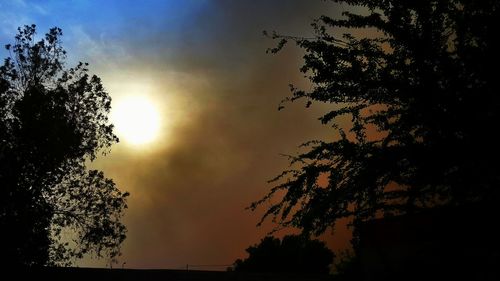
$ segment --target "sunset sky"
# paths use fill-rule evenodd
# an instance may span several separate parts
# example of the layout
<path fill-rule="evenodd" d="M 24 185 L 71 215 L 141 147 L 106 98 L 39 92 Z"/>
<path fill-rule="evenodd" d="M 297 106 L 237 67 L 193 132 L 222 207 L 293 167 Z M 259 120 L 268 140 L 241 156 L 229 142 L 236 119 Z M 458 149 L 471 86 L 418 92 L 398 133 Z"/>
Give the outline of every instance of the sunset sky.
<path fill-rule="evenodd" d="M 96 161 L 91 166 L 102 170 L 117 183 L 120 189 L 131 193 L 124 222 L 128 228 L 128 236 L 123 245 L 119 264 L 132 268 L 180 268 L 186 265 L 225 265 L 245 256 L 245 248 L 259 242 L 274 225 L 269 222 L 259 228 L 255 227 L 264 209 L 254 212 L 245 209 L 250 203 L 261 198 L 273 186 L 266 182 L 287 168 L 287 159 L 280 155 L 298 152 L 298 144 L 311 139 L 333 139 L 336 133 L 316 120 L 330 105 L 318 105 L 306 110 L 304 101 L 286 105 L 286 110 L 278 111 L 279 102 L 289 94 L 288 83 L 309 87 L 298 68 L 301 64 L 301 51 L 291 45 L 277 55 L 266 54 L 265 50 L 277 43 L 263 36 L 262 30 L 275 30 L 286 35 L 312 36 L 311 21 L 322 14 L 337 15 L 345 8 L 322 0 L 273 1 L 259 0 L 234 1 L 228 0 L 106 1 L 101 0 L 55 1 L 0 0 L 0 44 L 12 43 L 18 26 L 36 23 L 40 36 L 55 25 L 63 29 L 63 45 L 68 52 L 68 67 L 79 61 L 89 62 L 91 72 L 101 77 L 104 85 L 113 99 L 112 119 L 117 126 L 117 134 L 121 142 L 113 146 L 111 154 Z M 345 230 L 339 229 L 338 235 L 327 234 L 321 237 L 333 249 L 346 248 L 348 237 Z M 106 266 L 106 261 L 84 260 L 78 266 Z M 135 113 L 151 121 L 146 123 L 136 122 Z M 137 124 L 139 132 L 130 129 L 131 124 Z M 0 54 L 4 59 L 9 53 L 3 50 Z"/>

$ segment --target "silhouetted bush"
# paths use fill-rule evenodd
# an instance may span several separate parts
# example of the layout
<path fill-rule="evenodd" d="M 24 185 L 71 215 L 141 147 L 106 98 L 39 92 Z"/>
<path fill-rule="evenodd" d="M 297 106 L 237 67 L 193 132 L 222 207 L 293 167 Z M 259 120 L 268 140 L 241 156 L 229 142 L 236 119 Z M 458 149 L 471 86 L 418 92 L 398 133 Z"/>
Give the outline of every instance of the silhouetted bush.
<path fill-rule="evenodd" d="M 323 241 L 316 240 L 312 240 L 303 236 L 287 235 L 281 240 L 277 238 L 268 236 L 261 240 L 260 244 L 249 247 L 247 250 L 249 257 L 243 260 L 240 259 L 235 262 L 235 271 L 254 272 L 275 272 L 298 273 L 329 273 L 334 256 L 333 252 L 326 247 Z"/>

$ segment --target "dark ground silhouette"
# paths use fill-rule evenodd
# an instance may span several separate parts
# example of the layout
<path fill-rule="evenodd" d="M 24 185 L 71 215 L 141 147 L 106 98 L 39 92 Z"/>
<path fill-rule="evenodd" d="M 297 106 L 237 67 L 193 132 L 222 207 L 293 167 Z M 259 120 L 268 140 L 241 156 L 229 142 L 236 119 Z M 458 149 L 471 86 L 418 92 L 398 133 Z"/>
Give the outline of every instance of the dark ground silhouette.
<path fill-rule="evenodd" d="M 84 281 L 96 279 L 99 280 L 149 280 L 153 281 L 157 280 L 178 281 L 258 281 L 323 281 L 332 280 L 332 277 L 327 275 L 280 273 L 282 274 L 262 273 L 234 272 L 210 271 L 196 271 L 174 270 L 145 270 L 123 269 L 101 269 L 79 268 L 42 268 L 44 269 L 25 272 L 25 276 L 35 276 L 38 278 L 46 278 L 58 280 L 67 280 Z"/>
<path fill-rule="evenodd" d="M 438 208 L 418 213 L 375 220 L 363 224 L 360 228 L 360 240 L 358 252 L 357 277 L 366 280 L 428 280 L 432 279 L 479 280 L 498 280 L 500 276 L 498 269 L 500 265 L 500 229 L 494 225 L 500 211 L 499 206 L 483 205 Z"/>

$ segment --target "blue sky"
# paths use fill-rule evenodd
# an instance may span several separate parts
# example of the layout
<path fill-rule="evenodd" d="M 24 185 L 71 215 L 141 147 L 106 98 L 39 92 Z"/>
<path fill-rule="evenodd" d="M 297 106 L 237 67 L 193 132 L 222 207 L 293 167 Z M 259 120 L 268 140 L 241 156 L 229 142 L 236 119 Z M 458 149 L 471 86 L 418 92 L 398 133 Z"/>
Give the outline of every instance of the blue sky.
<path fill-rule="evenodd" d="M 53 1 L 10 0 L 1 2 L 1 16 L 3 33 L 14 33 L 6 29 L 21 25 L 35 23 L 43 29 L 54 26 L 58 26 L 64 29 L 69 29 L 74 26 L 84 25 L 89 33 L 94 35 L 107 32 L 117 35 L 129 36 L 131 34 L 119 34 L 126 33 L 125 27 L 136 24 L 143 27 L 148 27 L 151 31 L 168 26 L 170 30 L 175 30 L 193 14 L 207 3 L 203 0 L 163 1 L 131 1 L 127 0 L 119 1 L 115 0 L 101 1 L 78 0 L 60 1 Z"/>
<path fill-rule="evenodd" d="M 12 41 L 18 26 L 36 24 L 41 35 L 51 27 L 57 26 L 63 29 L 65 46 L 70 52 L 69 60 L 86 58 L 90 41 L 100 43 L 104 48 L 115 48 L 120 44 L 118 52 L 125 52 L 124 48 L 133 47 L 130 42 L 140 42 L 146 38 L 152 38 L 160 33 L 163 40 L 169 40 L 174 47 L 180 32 L 190 28 L 189 24 L 200 10 L 209 4 L 203 0 L 163 1 L 93 1 L 83 0 L 61 1 L 46 1 L 10 0 L 0 2 L 0 41 L 5 42 Z M 142 46 L 150 49 L 154 51 L 154 46 Z"/>

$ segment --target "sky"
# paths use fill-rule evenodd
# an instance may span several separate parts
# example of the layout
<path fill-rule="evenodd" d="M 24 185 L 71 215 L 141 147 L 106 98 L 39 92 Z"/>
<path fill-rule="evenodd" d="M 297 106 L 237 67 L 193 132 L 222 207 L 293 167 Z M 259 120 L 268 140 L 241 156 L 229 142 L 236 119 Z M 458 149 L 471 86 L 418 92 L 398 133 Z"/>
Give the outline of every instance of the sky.
<path fill-rule="evenodd" d="M 284 110 L 278 111 L 279 102 L 288 95 L 290 83 L 306 88 L 310 86 L 298 70 L 301 65 L 302 50 L 290 46 L 276 55 L 265 54 L 266 49 L 277 43 L 262 35 L 263 30 L 275 30 L 283 34 L 311 37 L 310 23 L 322 14 L 337 15 L 344 9 L 328 1 L 314 0 L 256 0 L 234 1 L 229 0 L 103 1 L 96 0 L 54 1 L 0 0 L 0 44 L 12 43 L 18 26 L 36 23 L 39 34 L 44 34 L 50 27 L 57 26 L 63 29 L 63 45 L 68 52 L 67 65 L 71 66 L 80 61 L 90 62 L 90 71 L 102 78 L 103 84 L 113 99 L 113 115 L 121 102 L 131 97 L 141 97 L 151 102 L 157 112 L 158 128 L 154 139 L 143 145 L 132 145 L 118 132 L 121 142 L 113 146 L 110 154 L 95 161 L 90 167 L 100 169 L 116 182 L 120 189 L 131 193 L 124 221 L 129 231 L 117 263 L 121 266 L 132 268 L 185 268 L 186 264 L 194 265 L 230 265 L 238 258 L 245 258 L 245 248 L 257 243 L 276 225 L 268 221 L 261 228 L 256 226 L 265 208 L 252 212 L 244 208 L 265 195 L 273 185 L 266 182 L 288 167 L 287 158 L 281 155 L 297 153 L 299 144 L 312 139 L 330 139 L 335 137 L 335 131 L 316 120 L 332 105 L 316 105 L 306 110 L 304 101 L 287 104 Z M 333 235 L 329 232 L 320 237 L 333 250 L 348 248 L 349 233 L 344 227 L 339 227 Z M 106 266 L 107 261 L 87 259 L 77 262 L 78 266 Z M 197 269 L 226 269 L 216 266 Z M 281 236 L 294 230 L 277 232 Z M 3 50 L 0 54 L 4 59 L 8 54 Z"/>

